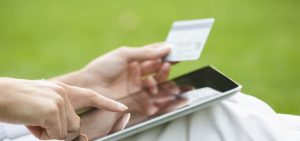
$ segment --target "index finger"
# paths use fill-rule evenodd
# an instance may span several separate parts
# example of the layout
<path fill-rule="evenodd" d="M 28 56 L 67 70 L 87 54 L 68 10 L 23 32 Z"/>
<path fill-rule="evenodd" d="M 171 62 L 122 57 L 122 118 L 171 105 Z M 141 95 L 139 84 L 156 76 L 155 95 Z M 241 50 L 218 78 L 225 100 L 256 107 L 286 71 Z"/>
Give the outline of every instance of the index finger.
<path fill-rule="evenodd" d="M 115 112 L 120 112 L 124 111 L 128 109 L 128 107 L 123 104 L 111 99 L 105 97 L 98 93 L 94 91 L 89 89 L 81 88 L 73 86 L 65 85 L 67 84 L 62 84 L 66 91 L 71 104 L 75 109 L 79 109 L 87 107 L 93 107 L 101 109 L 103 109 Z"/>
<path fill-rule="evenodd" d="M 171 50 L 170 46 L 166 44 L 152 44 L 154 45 L 149 45 L 144 47 L 136 48 L 123 47 L 118 49 L 116 52 L 116 53 L 124 59 L 129 62 L 136 61 L 141 61 L 157 59 L 162 58 L 168 54 Z"/>

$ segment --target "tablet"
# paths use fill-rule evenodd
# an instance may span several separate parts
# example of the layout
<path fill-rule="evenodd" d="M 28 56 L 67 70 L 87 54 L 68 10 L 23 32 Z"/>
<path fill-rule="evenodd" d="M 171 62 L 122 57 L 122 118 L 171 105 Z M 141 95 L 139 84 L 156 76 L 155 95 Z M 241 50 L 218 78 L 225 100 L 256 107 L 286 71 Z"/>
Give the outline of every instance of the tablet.
<path fill-rule="evenodd" d="M 119 131 L 108 135 L 101 138 L 97 139 L 98 141 L 113 140 L 118 140 L 143 131 L 150 128 L 157 126 L 175 119 L 192 113 L 212 104 L 217 102 L 234 94 L 241 90 L 241 86 L 211 66 L 207 66 L 197 70 L 183 75 L 173 79 L 169 81 L 158 85 L 158 100 L 156 101 L 158 104 L 163 103 L 169 99 L 173 97 L 172 101 L 165 105 L 159 107 L 158 112 L 150 116 L 142 116 L 140 115 L 131 117 L 131 120 L 124 130 Z M 138 102 L 145 102 L 143 99 L 144 96 L 148 95 L 149 91 L 144 90 L 123 99 L 119 101 L 125 103 L 129 100 L 132 100 L 143 97 Z M 132 107 L 134 108 L 138 108 L 140 107 Z M 133 106 L 128 106 L 130 108 Z"/>

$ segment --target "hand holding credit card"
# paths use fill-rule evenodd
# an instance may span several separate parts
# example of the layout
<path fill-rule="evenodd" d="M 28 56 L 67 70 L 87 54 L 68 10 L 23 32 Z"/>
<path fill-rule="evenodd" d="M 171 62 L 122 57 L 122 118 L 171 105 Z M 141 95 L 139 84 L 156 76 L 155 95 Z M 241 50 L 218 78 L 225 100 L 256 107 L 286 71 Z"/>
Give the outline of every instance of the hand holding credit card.
<path fill-rule="evenodd" d="M 207 19 L 194 20 L 184 21 L 177 21 L 173 23 L 171 30 L 168 35 L 166 42 L 167 43 L 171 45 L 171 52 L 166 56 L 165 61 L 175 62 L 180 61 L 182 61 L 195 60 L 199 58 L 204 46 L 209 34 L 214 21 L 214 18 L 211 18 Z"/>

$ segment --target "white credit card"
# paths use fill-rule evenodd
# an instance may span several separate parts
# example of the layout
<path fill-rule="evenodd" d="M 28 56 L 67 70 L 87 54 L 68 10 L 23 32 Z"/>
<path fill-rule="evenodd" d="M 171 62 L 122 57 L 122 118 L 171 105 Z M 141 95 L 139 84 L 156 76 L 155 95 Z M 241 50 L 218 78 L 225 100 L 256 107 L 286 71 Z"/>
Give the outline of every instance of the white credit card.
<path fill-rule="evenodd" d="M 171 52 L 165 57 L 165 61 L 175 62 L 178 61 L 182 61 L 195 60 L 199 58 L 209 34 L 212 26 L 214 22 L 214 18 L 210 18 L 206 19 L 193 20 L 183 21 L 177 21 L 173 23 L 171 30 L 168 35 L 166 42 L 167 43 L 171 45 Z"/>

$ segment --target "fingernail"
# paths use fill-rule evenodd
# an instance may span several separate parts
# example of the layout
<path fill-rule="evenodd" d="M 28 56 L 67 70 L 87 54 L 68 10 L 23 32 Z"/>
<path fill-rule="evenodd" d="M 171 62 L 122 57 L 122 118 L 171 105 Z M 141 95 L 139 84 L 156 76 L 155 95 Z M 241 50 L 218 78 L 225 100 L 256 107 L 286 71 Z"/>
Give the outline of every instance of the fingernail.
<path fill-rule="evenodd" d="M 166 44 L 162 46 L 157 48 L 159 51 L 165 50 L 168 49 L 168 50 L 172 48 L 172 45 L 170 44 Z"/>
<path fill-rule="evenodd" d="M 171 44 L 166 44 L 165 47 L 168 48 L 172 48 L 174 46 Z"/>
<path fill-rule="evenodd" d="M 87 135 L 83 134 L 81 134 L 81 136 L 84 141 L 88 141 L 88 139 Z"/>
<path fill-rule="evenodd" d="M 80 137 L 80 141 L 88 141 L 88 139 L 87 135 L 83 134 L 81 134 Z"/>
<path fill-rule="evenodd" d="M 121 117 L 119 121 L 118 121 L 120 126 L 118 130 L 123 130 L 126 126 L 128 122 L 130 119 L 130 113 L 126 113 L 122 116 L 124 117 Z"/>
<path fill-rule="evenodd" d="M 128 109 L 128 107 L 127 106 L 123 104 L 118 102 L 117 105 L 118 108 L 122 111 L 124 111 Z"/>
<path fill-rule="evenodd" d="M 122 122 L 123 127 L 120 129 L 123 130 L 125 128 L 130 119 L 130 113 L 126 113 L 122 118 L 121 122 Z"/>
<path fill-rule="evenodd" d="M 72 140 L 75 141 L 88 141 L 88 139 L 87 135 L 83 134 L 80 134 L 79 136 Z"/>

